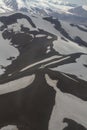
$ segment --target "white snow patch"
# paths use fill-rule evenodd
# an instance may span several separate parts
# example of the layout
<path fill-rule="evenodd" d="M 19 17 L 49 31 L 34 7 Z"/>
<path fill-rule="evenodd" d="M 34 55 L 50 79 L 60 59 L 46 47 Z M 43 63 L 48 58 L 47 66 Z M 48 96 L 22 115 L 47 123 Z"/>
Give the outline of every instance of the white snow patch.
<path fill-rule="evenodd" d="M 29 28 L 31 30 L 37 30 L 35 27 L 34 29 L 30 23 L 29 23 L 27 19 L 21 18 L 23 19 L 19 19 L 16 21 L 20 24 L 18 25 L 23 25 L 25 27 Z"/>
<path fill-rule="evenodd" d="M 85 9 L 87 12 L 87 5 L 84 5 L 82 6 L 84 10 Z"/>
<path fill-rule="evenodd" d="M 37 65 L 51 60 L 57 58 L 61 58 L 63 56 L 58 56 L 56 55 L 45 59 L 32 64 L 22 69 L 21 72 L 26 70 Z"/>
<path fill-rule="evenodd" d="M 17 79 L 13 81 L 7 82 L 9 83 L 1 84 L 0 85 L 0 95 L 4 94 L 9 93 L 20 90 L 21 89 L 28 87 L 31 83 L 32 84 L 35 78 L 35 75 L 29 75 L 31 76 L 22 77 L 24 78 Z"/>
<path fill-rule="evenodd" d="M 2 24 L 4 23 L 0 22 L 0 27 L 4 25 Z"/>
<path fill-rule="evenodd" d="M 49 125 L 49 130 L 63 130 L 66 126 L 68 124 L 64 123 L 63 124 L 63 119 L 66 118 L 72 119 L 73 120 L 87 128 L 87 102 L 84 101 L 79 98 L 72 95 L 71 94 L 63 93 L 57 88 L 57 85 L 58 81 L 56 80 L 52 80 L 48 75 L 47 73 L 45 76 L 48 86 L 49 85 L 56 91 L 55 104 L 50 118 Z"/>
<path fill-rule="evenodd" d="M 68 41 L 63 41 L 65 40 L 61 39 L 62 35 L 59 31 L 54 28 L 54 25 L 49 22 L 45 20 L 41 17 L 37 15 L 37 19 L 36 17 L 31 17 L 31 18 L 37 27 L 37 28 L 44 29 L 42 30 L 49 32 L 50 34 L 50 32 L 56 36 L 57 36 L 58 39 L 54 41 L 53 42 L 54 46 L 53 47 L 55 50 L 61 54 L 70 54 L 79 52 L 86 53 L 87 53 L 87 48 L 85 47 L 79 46 L 78 44 L 67 39 L 66 40 Z M 64 29 L 70 34 L 72 34 L 73 39 L 75 36 L 79 36 L 82 40 L 87 41 L 86 34 L 87 36 L 87 33 L 78 29 L 79 28 L 70 26 L 70 24 L 66 22 L 60 21 L 61 24 Z M 48 38 L 52 38 L 50 37 L 48 36 Z"/>
<path fill-rule="evenodd" d="M 11 45 L 9 44 L 11 44 L 10 40 L 6 40 L 2 37 L 2 33 L 0 31 L 0 67 L 1 65 L 0 70 L 0 74 L 3 74 L 5 69 L 2 69 L 2 67 L 5 67 L 11 64 L 13 62 L 11 60 L 7 60 L 8 58 L 13 57 L 16 59 L 19 54 L 19 52 L 16 48 Z"/>
<path fill-rule="evenodd" d="M 13 30 L 15 33 L 20 32 L 21 32 L 21 25 L 23 25 L 25 27 L 29 28 L 30 30 L 34 30 L 36 29 L 32 27 L 32 25 L 27 21 L 29 20 L 27 20 L 23 18 L 21 19 L 17 19 L 17 23 L 16 23 L 9 25 L 8 26 L 8 30 L 14 29 Z"/>
<path fill-rule="evenodd" d="M 9 77 L 13 75 L 12 74 L 8 74 Z"/>
<path fill-rule="evenodd" d="M 48 45 L 46 53 L 49 53 L 51 51 L 51 47 L 49 46 Z"/>
<path fill-rule="evenodd" d="M 15 33 L 21 32 L 21 27 L 23 24 L 23 27 L 26 27 L 30 29 L 31 31 L 36 30 L 38 31 L 37 28 L 33 28 L 31 24 L 29 23 L 27 19 L 21 18 L 23 19 L 17 19 L 17 23 L 16 23 L 9 25 L 8 24 L 8 28 L 9 32 L 12 28 Z"/>
<path fill-rule="evenodd" d="M 62 2 L 59 0 L 60 1 L 56 0 L 58 1 L 53 0 L 49 1 L 51 0 L 24 0 L 26 1 L 22 0 L 18 0 L 16 1 L 17 3 L 19 11 L 21 8 L 25 8 L 29 10 L 27 11 L 32 11 L 31 13 L 36 13 L 37 11 L 36 12 L 35 8 L 39 8 L 40 9 L 44 11 L 42 12 L 50 13 L 50 11 L 48 11 L 48 8 L 54 11 L 54 12 L 63 13 L 67 13 L 68 10 L 72 8 L 72 7 L 67 5 L 67 1 L 66 3 L 64 2 Z M 11 11 L 12 9 L 11 5 L 10 3 L 7 7 L 6 4 L 3 2 L 6 0 L 0 0 L 0 7 L 2 8 L 3 6 L 3 11 L 1 12 L 5 11 L 3 12 Z M 12 1 L 11 3 L 13 4 Z M 33 9 L 33 11 L 31 10 Z"/>
<path fill-rule="evenodd" d="M 18 130 L 17 126 L 13 125 L 9 125 L 7 126 L 6 126 L 0 129 L 1 130 Z"/>
<path fill-rule="evenodd" d="M 19 24 L 17 23 L 13 23 L 15 24 L 8 25 L 7 29 L 10 31 L 11 30 L 12 30 L 16 33 L 20 32 L 21 30 L 21 28 Z"/>
<path fill-rule="evenodd" d="M 61 24 L 62 26 L 66 31 L 73 39 L 77 36 L 81 38 L 83 41 L 87 42 L 87 32 L 83 31 L 82 31 L 75 26 L 72 27 L 68 22 L 63 22 L 62 20 Z"/>
<path fill-rule="evenodd" d="M 47 39 L 52 39 L 52 37 L 50 36 L 48 36 Z"/>
<path fill-rule="evenodd" d="M 33 21 L 35 24 L 37 28 L 43 29 L 43 30 L 53 34 L 57 36 L 59 35 L 57 34 L 61 34 L 54 28 L 54 25 L 47 21 L 43 19 L 43 17 L 37 15 L 37 19 L 36 17 L 32 17 L 30 16 Z"/>
<path fill-rule="evenodd" d="M 87 30 L 87 28 L 83 25 L 77 25 L 80 27 L 86 30 Z"/>
<path fill-rule="evenodd" d="M 18 9 L 25 8 L 26 7 L 24 1 L 20 0 L 17 0 Z"/>
<path fill-rule="evenodd" d="M 0 13 L 5 13 L 11 11 L 13 11 L 10 7 L 6 6 L 6 3 L 5 5 L 4 0 L 0 0 Z"/>
<path fill-rule="evenodd" d="M 71 57 L 69 56 L 67 56 L 67 57 L 55 60 L 55 61 L 45 64 L 43 66 L 46 67 L 50 65 L 53 65 L 60 62 L 69 58 Z M 41 64 L 41 67 L 39 68 L 42 68 L 42 66 Z"/>
<path fill-rule="evenodd" d="M 47 35 L 39 34 L 35 36 L 37 37 L 35 38 L 44 37 Z"/>
<path fill-rule="evenodd" d="M 53 42 L 53 47 L 55 50 L 56 51 L 60 53 L 61 54 L 66 54 L 64 55 L 75 53 L 82 52 L 83 53 L 87 53 L 87 48 L 86 47 L 82 47 L 75 43 L 67 39 L 69 41 L 66 41 L 62 39 L 59 37 L 58 38 L 58 39 L 54 41 Z"/>
<path fill-rule="evenodd" d="M 79 82 L 73 78 L 72 78 L 66 74 L 62 72 L 61 71 L 62 75 L 63 75 L 69 79 L 74 80 L 72 81 Z"/>
<path fill-rule="evenodd" d="M 59 66 L 55 68 L 52 68 L 52 70 L 63 72 L 67 74 L 71 74 L 77 76 L 79 78 L 87 81 L 87 69 L 83 64 L 87 65 L 87 55 L 82 55 L 80 58 L 76 59 L 76 63 L 72 63 L 64 65 Z"/>
<path fill-rule="evenodd" d="M 0 9 L 0 13 L 5 13 L 5 10 L 1 8 Z"/>

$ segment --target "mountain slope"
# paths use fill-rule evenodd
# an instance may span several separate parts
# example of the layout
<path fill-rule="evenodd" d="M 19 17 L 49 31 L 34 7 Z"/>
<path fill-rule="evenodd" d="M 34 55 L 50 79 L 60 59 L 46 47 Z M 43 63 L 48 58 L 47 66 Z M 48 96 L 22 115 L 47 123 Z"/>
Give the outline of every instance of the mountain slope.
<path fill-rule="evenodd" d="M 35 8 L 43 10 L 47 12 L 47 8 L 50 9 L 52 9 L 52 11 L 54 6 L 55 9 L 53 10 L 56 10 L 56 12 L 59 7 L 60 11 L 62 6 L 63 10 L 61 11 L 65 10 L 72 8 L 74 5 L 73 4 L 71 5 L 63 2 L 59 3 L 61 2 L 56 2 L 48 0 L 46 1 L 47 0 L 43 1 L 35 0 L 34 1 L 30 0 L 31 1 L 27 0 L 13 0 L 15 1 L 11 0 L 1 0 L 0 4 L 2 9 L 3 6 L 4 8 L 3 7 L 4 11 L 10 11 L 13 10 L 13 11 L 15 10 L 19 10 L 23 9 L 21 10 L 25 9 L 26 11 L 34 9 L 32 10 L 35 10 L 36 13 L 36 11 Z M 8 10 L 7 9 L 8 7 Z"/>
<path fill-rule="evenodd" d="M 78 23 L 83 25 L 87 25 L 87 19 L 86 15 L 87 13 L 86 6 L 81 6 L 79 7 L 78 5 L 70 3 L 66 1 L 57 1 L 43 0 L 45 1 L 39 0 L 1 0 L 0 3 L 0 13 L 12 12 L 17 11 L 21 11 L 33 14 L 38 14 L 44 16 L 52 16 L 56 18 L 59 18 L 61 20 L 76 24 L 78 24 Z M 80 13 L 75 13 L 76 10 L 80 11 Z"/>
<path fill-rule="evenodd" d="M 68 11 L 78 16 L 84 17 L 87 18 L 87 12 L 86 8 L 85 10 L 86 6 L 78 6 L 78 7 L 71 9 Z"/>
<path fill-rule="evenodd" d="M 21 130 L 59 130 L 63 129 L 70 130 L 76 129 L 83 130 L 87 130 L 87 102 L 86 104 L 87 98 L 87 41 L 86 37 L 87 33 L 87 26 L 78 25 L 60 21 L 51 17 L 43 17 L 39 15 L 32 15 L 24 13 L 11 13 L 9 14 L 1 15 L 0 18 L 0 69 L 1 76 L 0 77 L 0 130 L 7 129 L 7 128 Z M 3 56 L 3 60 L 1 59 Z"/>

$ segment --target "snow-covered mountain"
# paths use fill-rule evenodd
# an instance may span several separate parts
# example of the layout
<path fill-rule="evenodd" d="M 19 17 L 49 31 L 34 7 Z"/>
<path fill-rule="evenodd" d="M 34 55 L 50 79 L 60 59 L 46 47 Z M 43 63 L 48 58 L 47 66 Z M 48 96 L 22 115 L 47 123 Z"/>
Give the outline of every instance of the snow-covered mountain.
<path fill-rule="evenodd" d="M 87 6 L 78 6 L 72 2 L 68 2 L 64 0 L 0 0 L 0 130 L 87 130 Z"/>
<path fill-rule="evenodd" d="M 87 26 L 83 25 L 76 24 L 72 24 L 61 20 L 59 20 L 53 17 L 44 17 L 38 14 L 34 14 L 14 12 L 15 13 L 8 13 L 0 15 L 0 75 L 1 73 L 0 80 L 0 130 L 5 130 L 9 129 L 14 130 L 73 130 L 77 129 L 82 130 L 87 130 L 87 37 Z"/>
<path fill-rule="evenodd" d="M 79 6 L 77 7 L 76 7 L 72 9 L 69 10 L 69 12 L 73 13 L 75 15 L 87 18 L 87 6 Z"/>
<path fill-rule="evenodd" d="M 44 16 L 52 16 L 64 21 L 71 22 L 75 24 L 82 24 L 87 25 L 87 13 L 86 6 L 81 6 L 79 7 L 78 5 L 70 3 L 66 1 L 60 0 L 62 1 L 52 0 L 0 0 L 0 13 L 12 12 L 16 11 L 20 11 L 27 12 L 33 14 L 38 14 Z M 83 8 L 84 7 L 86 8 Z"/>
<path fill-rule="evenodd" d="M 62 7 L 63 9 L 62 8 L 63 11 L 68 9 L 74 6 L 72 3 L 72 5 L 68 3 L 56 1 L 48 0 L 43 0 L 45 1 L 39 0 L 1 0 L 0 3 L 1 8 L 1 12 L 5 12 L 9 11 L 13 10 L 11 11 L 17 10 L 26 9 L 26 11 L 33 10 L 31 9 L 35 10 L 35 8 L 47 10 L 47 8 L 50 9 L 52 9 L 52 11 L 54 6 L 54 10 L 55 10 L 58 11 L 56 10 Z"/>

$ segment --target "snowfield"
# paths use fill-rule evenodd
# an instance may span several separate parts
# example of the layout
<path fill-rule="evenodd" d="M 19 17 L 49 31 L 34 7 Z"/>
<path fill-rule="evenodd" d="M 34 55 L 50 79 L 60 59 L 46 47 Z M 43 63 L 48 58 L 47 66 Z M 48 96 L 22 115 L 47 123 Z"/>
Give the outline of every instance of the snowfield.
<path fill-rule="evenodd" d="M 12 43 L 8 40 L 3 38 L 2 36 L 2 32 L 0 30 L 0 74 L 3 74 L 5 70 L 5 67 L 11 64 L 12 62 L 12 60 L 7 60 L 11 57 L 13 57 L 15 60 L 19 54 L 19 53 L 18 49 L 17 49 L 10 44 Z"/>
<path fill-rule="evenodd" d="M 74 26 L 72 27 L 69 23 L 65 22 L 60 23 L 62 24 L 62 27 L 67 31 L 65 32 L 69 32 L 68 33 L 73 39 L 77 36 L 81 38 L 82 40 L 87 42 L 87 32 L 81 31 L 83 30 L 78 29 L 78 27 Z"/>
<path fill-rule="evenodd" d="M 18 130 L 17 126 L 11 125 L 7 125 L 9 126 L 6 126 L 0 129 L 1 130 Z"/>
<path fill-rule="evenodd" d="M 0 95 L 13 92 L 16 91 L 17 91 L 24 88 L 30 86 L 28 85 L 32 84 L 35 78 L 35 75 L 30 75 L 32 76 L 28 76 L 15 80 L 9 82 L 4 84 L 0 84 Z"/>
<path fill-rule="evenodd" d="M 2 14 L 0 16 L 0 130 L 31 130 L 35 129 L 40 130 L 61 130 L 65 129 L 72 130 L 87 130 L 87 45 L 87 41 L 86 37 L 87 33 L 87 27 L 83 25 L 70 24 L 70 23 L 62 21 L 52 17 L 44 17 L 38 14 L 37 15 L 28 13 L 20 12 L 16 12 L 12 13 Z M 23 1 L 18 0 L 19 4 L 18 8 L 25 7 L 25 4 L 23 7 Z M 45 7 L 46 1 L 44 3 L 42 2 L 41 6 Z M 54 2 L 50 5 L 53 6 Z"/>
<path fill-rule="evenodd" d="M 62 65 L 52 69 L 53 70 L 63 72 L 67 74 L 71 74 L 77 76 L 79 78 L 87 81 L 87 68 L 83 65 L 87 65 L 87 55 L 82 55 L 80 58 L 76 59 L 76 63 L 72 63 L 64 65 Z"/>
<path fill-rule="evenodd" d="M 65 39 L 69 41 L 66 41 L 62 40 L 59 36 L 58 39 L 53 42 L 54 47 L 53 45 L 53 47 L 55 50 L 56 51 L 60 53 L 60 54 L 64 54 L 64 55 L 76 53 L 78 52 L 79 54 L 79 52 L 83 53 L 87 53 L 87 48 L 79 46 L 79 45 L 74 42 L 71 41 L 67 39 Z"/>
<path fill-rule="evenodd" d="M 12 30 L 12 28 L 15 33 L 22 32 L 21 30 L 21 26 L 28 28 L 32 31 L 35 30 L 35 28 L 31 27 L 33 26 L 28 22 L 29 21 L 23 18 L 20 20 L 21 19 L 17 19 L 17 23 L 16 23 L 9 25 L 8 26 L 8 30 Z M 36 29 L 36 30 L 37 30 L 38 29 Z"/>
<path fill-rule="evenodd" d="M 49 77 L 50 76 L 46 74 L 45 77 L 48 84 L 56 91 L 55 104 L 54 108 L 53 109 L 51 117 L 49 123 L 49 130 L 54 130 L 52 129 L 58 130 L 56 129 L 62 130 L 69 124 L 64 123 L 66 124 L 63 123 L 63 119 L 66 117 L 70 119 L 72 119 L 79 123 L 84 125 L 87 129 L 87 102 L 85 102 L 76 97 L 66 93 L 65 94 L 60 91 L 57 87 L 58 80 L 57 82 L 57 80 L 53 80 Z"/>

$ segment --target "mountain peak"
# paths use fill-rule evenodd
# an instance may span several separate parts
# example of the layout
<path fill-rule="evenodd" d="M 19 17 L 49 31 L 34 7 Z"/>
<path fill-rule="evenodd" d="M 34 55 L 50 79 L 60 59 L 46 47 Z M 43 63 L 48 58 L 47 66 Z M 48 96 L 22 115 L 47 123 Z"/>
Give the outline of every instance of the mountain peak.
<path fill-rule="evenodd" d="M 74 14 L 79 16 L 86 17 L 87 19 L 87 6 L 79 6 L 77 7 L 76 7 L 72 9 L 69 10 L 69 12 L 74 13 Z"/>

